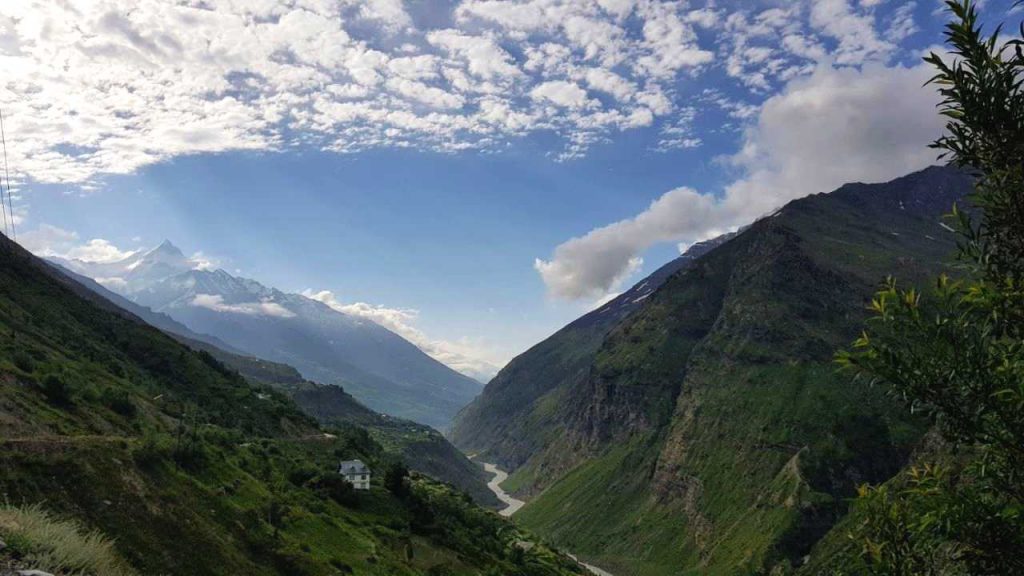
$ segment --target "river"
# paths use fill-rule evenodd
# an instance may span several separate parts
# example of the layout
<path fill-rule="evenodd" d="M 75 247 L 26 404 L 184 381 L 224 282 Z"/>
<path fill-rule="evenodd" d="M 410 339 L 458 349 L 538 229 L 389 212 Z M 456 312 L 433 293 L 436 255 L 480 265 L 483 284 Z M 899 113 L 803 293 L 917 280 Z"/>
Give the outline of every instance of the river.
<path fill-rule="evenodd" d="M 487 486 L 506 507 L 499 511 L 499 514 L 506 517 L 510 517 L 517 511 L 525 505 L 524 501 L 514 498 L 503 489 L 501 485 L 508 477 L 508 473 L 498 468 L 495 464 L 487 463 L 482 463 L 486 472 L 495 474 Z M 573 554 L 566 553 L 589 571 L 596 576 L 613 576 L 612 574 L 600 568 L 581 561 Z"/>

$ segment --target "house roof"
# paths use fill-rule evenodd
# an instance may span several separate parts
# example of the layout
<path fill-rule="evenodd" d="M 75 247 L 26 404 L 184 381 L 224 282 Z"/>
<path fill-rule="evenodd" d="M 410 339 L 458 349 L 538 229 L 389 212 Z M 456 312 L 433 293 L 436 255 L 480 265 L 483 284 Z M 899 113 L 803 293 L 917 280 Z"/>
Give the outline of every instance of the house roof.
<path fill-rule="evenodd" d="M 351 474 L 370 474 L 370 469 L 360 460 L 356 459 L 356 460 L 341 461 L 339 469 L 339 473 L 346 475 Z"/>

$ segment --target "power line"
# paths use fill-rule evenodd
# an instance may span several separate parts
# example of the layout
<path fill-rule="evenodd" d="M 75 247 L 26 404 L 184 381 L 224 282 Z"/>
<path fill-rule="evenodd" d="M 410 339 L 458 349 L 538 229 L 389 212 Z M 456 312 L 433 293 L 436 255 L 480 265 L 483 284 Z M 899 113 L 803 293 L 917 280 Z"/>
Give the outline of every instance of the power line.
<path fill-rule="evenodd" d="M 0 209 L 2 209 L 4 226 L 4 234 L 9 236 L 9 230 L 7 214 L 7 207 L 3 200 L 3 184 L 0 180 Z M 0 110 L 0 136 L 3 136 L 3 129 L 2 110 Z M 6 150 L 5 139 L 4 137 L 4 150 Z M 11 217 L 13 220 L 13 213 Z"/>
<path fill-rule="evenodd" d="M 15 224 L 15 219 L 11 194 L 10 178 L 9 176 L 7 154 L 6 142 L 2 111 L 0 111 L 0 140 L 3 146 L 4 170 L 4 174 L 7 184 L 7 200 L 11 218 L 10 227 L 13 240 L 17 240 Z M 2 202 L 2 195 L 0 195 L 0 202 Z"/>

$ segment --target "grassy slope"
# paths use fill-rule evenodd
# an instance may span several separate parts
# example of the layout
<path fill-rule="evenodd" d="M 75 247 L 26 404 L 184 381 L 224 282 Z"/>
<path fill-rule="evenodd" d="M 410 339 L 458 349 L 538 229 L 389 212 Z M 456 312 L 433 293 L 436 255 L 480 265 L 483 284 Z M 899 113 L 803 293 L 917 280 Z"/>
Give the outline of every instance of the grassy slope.
<path fill-rule="evenodd" d="M 132 576 L 136 574 L 116 552 L 112 542 L 96 532 L 86 532 L 76 523 L 55 518 L 39 506 L 16 507 L 8 505 L 0 505 L 0 537 L 4 543 L 0 548 L 0 572 L 5 574 L 29 567 L 53 574 L 73 573 L 79 576 Z"/>
<path fill-rule="evenodd" d="M 844 513 L 856 482 L 886 479 L 898 470 L 925 429 L 874 390 L 835 373 L 830 361 L 833 351 L 852 340 L 862 319 L 865 300 L 885 274 L 898 271 L 901 278 L 914 282 L 940 271 L 953 244 L 938 224 L 938 216 L 968 185 L 948 171 L 932 170 L 884 188 L 849 186 L 834 194 L 803 199 L 761 222 L 668 281 L 643 308 L 610 331 L 582 379 L 560 383 L 553 391 L 564 399 L 557 407 L 533 405 L 563 430 L 557 442 L 530 455 L 506 485 L 525 493 L 544 491 L 518 515 L 520 523 L 623 575 L 756 573 L 798 562 Z M 536 438 L 548 434 L 544 429 L 531 432 Z"/>
<path fill-rule="evenodd" d="M 196 353 L 67 279 L 6 240 L 0 240 L 0 495 L 14 505 L 41 503 L 47 510 L 72 518 L 115 539 L 117 552 L 144 574 L 419 574 L 444 569 L 453 573 L 574 574 L 574 566 L 540 545 L 523 555 L 515 542 L 526 537 L 497 516 L 472 505 L 467 498 L 421 476 L 410 479 L 409 495 L 398 498 L 378 484 L 368 493 L 351 494 L 330 484 L 338 457 L 361 457 L 379 471 L 387 460 L 382 448 L 361 428 L 336 429 L 330 438 L 285 396 L 268 388 L 254 387 L 207 354 Z"/>

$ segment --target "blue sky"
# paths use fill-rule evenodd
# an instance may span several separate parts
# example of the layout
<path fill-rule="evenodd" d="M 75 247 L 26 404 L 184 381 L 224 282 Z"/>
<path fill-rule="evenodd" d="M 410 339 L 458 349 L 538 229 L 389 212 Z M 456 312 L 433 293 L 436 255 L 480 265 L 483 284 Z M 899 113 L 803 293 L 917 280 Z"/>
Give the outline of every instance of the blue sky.
<path fill-rule="evenodd" d="M 926 166 L 934 157 L 924 146 L 941 131 L 920 52 L 941 43 L 939 1 L 858 0 L 657 2 L 647 0 L 422 2 L 329 0 L 276 2 L 210 1 L 202 11 L 186 2 L 6 2 L 0 9 L 0 58 L 11 73 L 0 79 L 20 237 L 36 253 L 103 260 L 154 245 L 167 238 L 198 259 L 287 291 L 307 293 L 382 322 L 466 371 L 484 377 L 507 360 L 679 253 L 680 248 L 742 225 L 797 197 L 855 180 L 880 181 Z M 1007 2 L 988 1 L 985 16 L 1018 23 Z"/>

